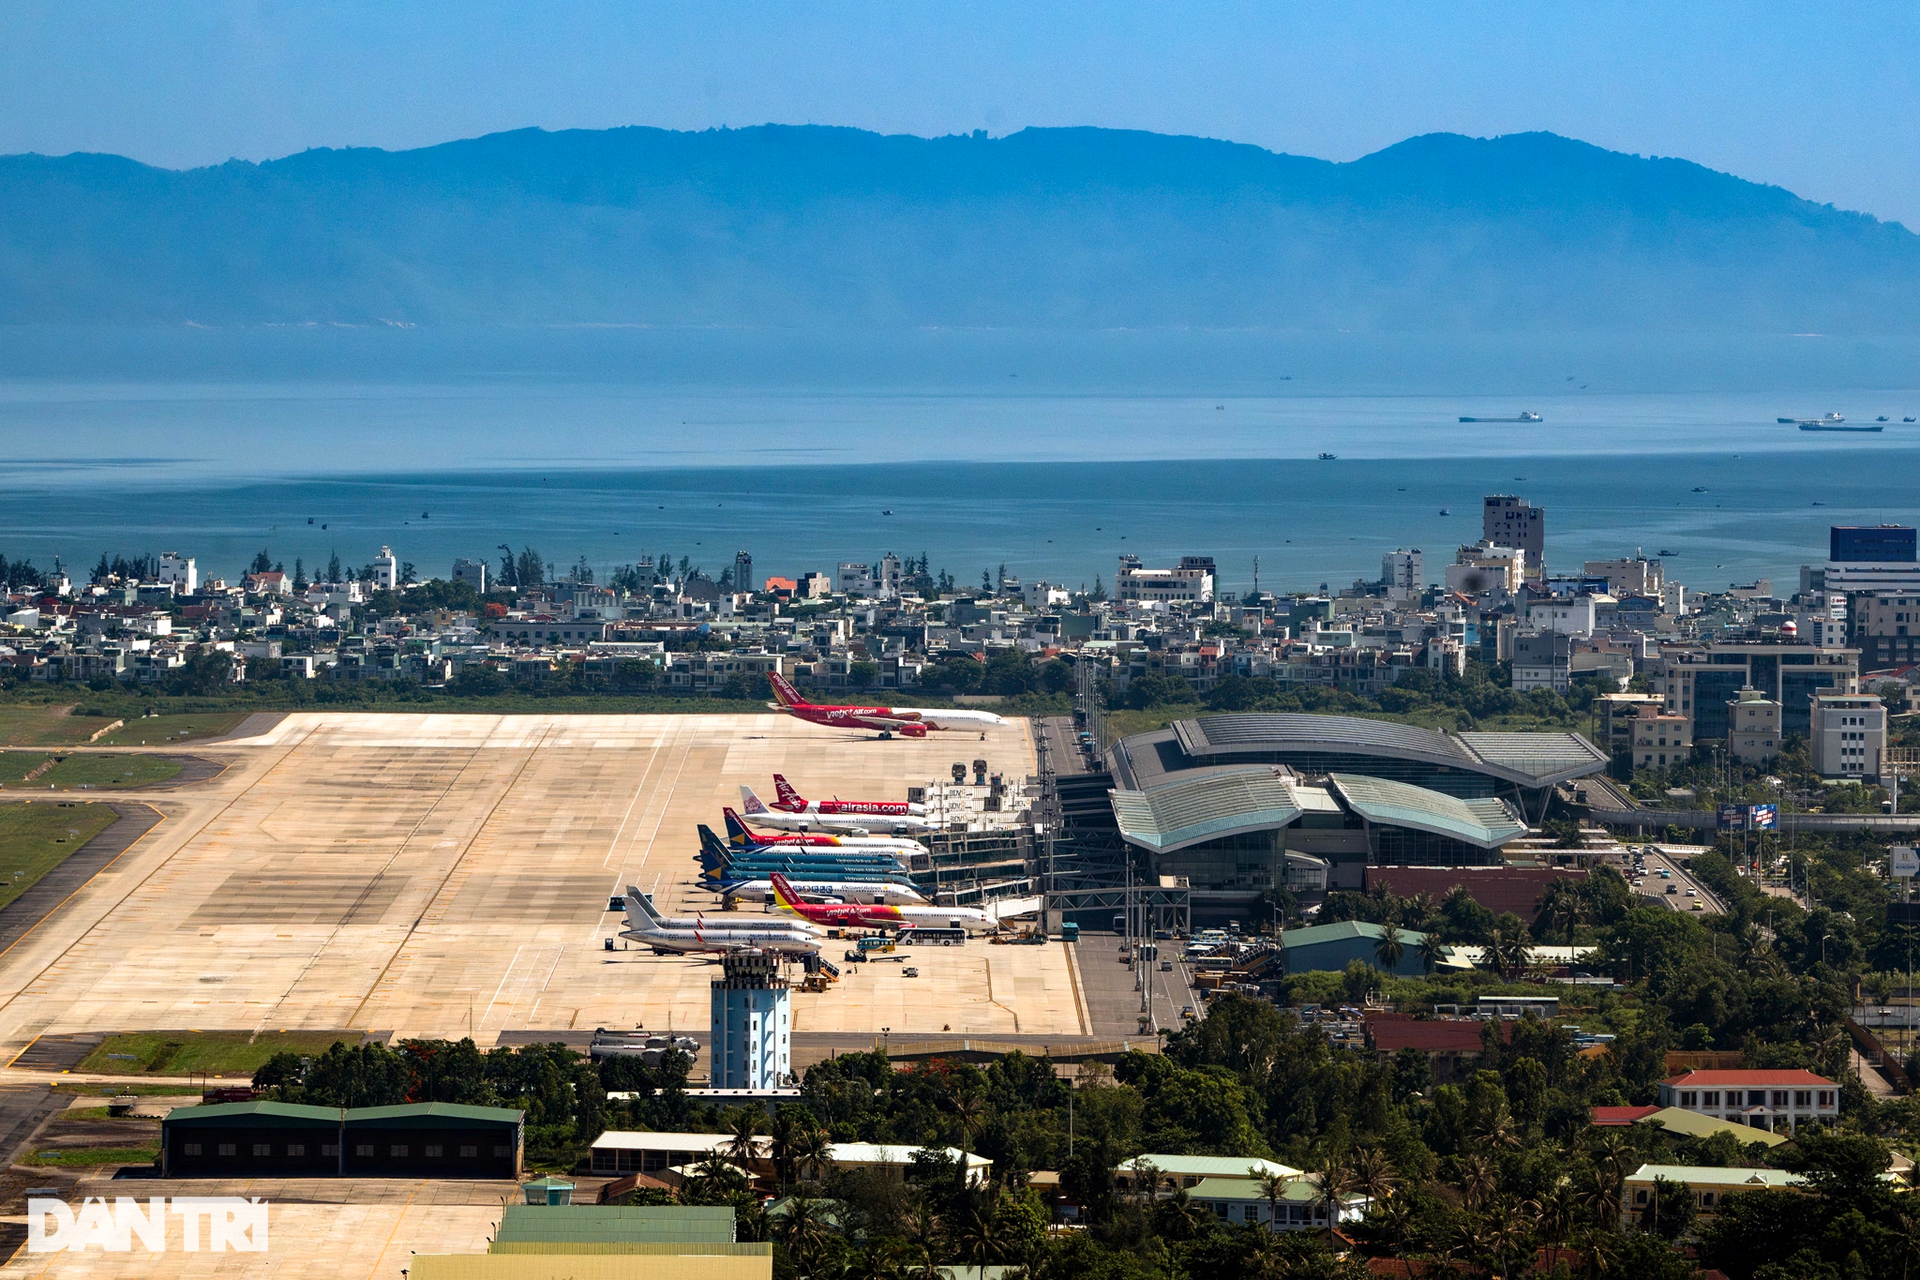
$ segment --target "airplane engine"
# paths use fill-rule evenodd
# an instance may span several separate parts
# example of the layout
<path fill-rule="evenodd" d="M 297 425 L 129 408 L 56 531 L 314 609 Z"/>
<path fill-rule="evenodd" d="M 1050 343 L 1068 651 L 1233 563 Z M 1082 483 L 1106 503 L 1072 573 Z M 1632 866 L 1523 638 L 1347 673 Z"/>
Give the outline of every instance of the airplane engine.
<path fill-rule="evenodd" d="M 895 731 L 903 736 L 913 738 L 923 738 L 927 737 L 928 729 L 924 724 L 910 723 L 899 726 Z"/>

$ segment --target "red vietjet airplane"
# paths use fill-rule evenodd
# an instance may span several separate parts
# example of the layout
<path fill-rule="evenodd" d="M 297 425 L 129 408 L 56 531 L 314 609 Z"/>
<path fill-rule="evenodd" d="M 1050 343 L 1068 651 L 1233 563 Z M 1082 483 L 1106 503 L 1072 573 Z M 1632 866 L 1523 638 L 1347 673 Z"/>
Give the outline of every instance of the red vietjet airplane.
<path fill-rule="evenodd" d="M 904 801 L 851 801 L 835 799 L 810 802 L 800 796 L 784 777 L 776 772 L 773 776 L 777 798 L 772 808 L 789 813 L 817 813 L 823 815 L 921 815 L 926 811 L 923 804 Z"/>
<path fill-rule="evenodd" d="M 790 683 L 776 672 L 768 676 L 776 699 L 769 707 L 810 722 L 829 726 L 878 730 L 881 738 L 889 738 L 895 733 L 914 738 L 924 738 L 929 730 L 979 729 L 1004 723 L 1000 716 L 991 712 L 878 706 L 858 706 L 814 704 L 806 701 Z"/>
<path fill-rule="evenodd" d="M 800 916 L 811 923 L 839 927 L 871 927 L 907 930 L 918 926 L 930 928 L 962 928 L 972 933 L 996 928 L 996 922 L 985 912 L 970 908 L 851 903 L 834 905 L 814 904 L 804 902 L 783 874 L 776 872 L 769 877 L 781 909 Z"/>

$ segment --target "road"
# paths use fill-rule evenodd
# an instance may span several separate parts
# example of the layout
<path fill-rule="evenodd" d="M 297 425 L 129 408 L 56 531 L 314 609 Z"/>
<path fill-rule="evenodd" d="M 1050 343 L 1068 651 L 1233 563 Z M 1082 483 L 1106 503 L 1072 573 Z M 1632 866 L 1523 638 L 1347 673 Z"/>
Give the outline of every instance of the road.
<path fill-rule="evenodd" d="M 1645 855 L 1646 872 L 1640 892 L 1645 895 L 1658 898 L 1675 911 L 1690 913 L 1696 901 L 1701 905 L 1700 914 L 1722 914 L 1725 905 L 1702 883 L 1685 870 L 1677 858 L 1658 851 L 1659 846 L 1645 846 L 1655 851 Z M 1663 867 L 1671 873 L 1671 881 L 1662 880 L 1659 873 Z M 1665 890 L 1669 884 L 1676 886 L 1676 892 L 1668 895 Z M 1689 889 L 1697 896 L 1688 897 Z"/>

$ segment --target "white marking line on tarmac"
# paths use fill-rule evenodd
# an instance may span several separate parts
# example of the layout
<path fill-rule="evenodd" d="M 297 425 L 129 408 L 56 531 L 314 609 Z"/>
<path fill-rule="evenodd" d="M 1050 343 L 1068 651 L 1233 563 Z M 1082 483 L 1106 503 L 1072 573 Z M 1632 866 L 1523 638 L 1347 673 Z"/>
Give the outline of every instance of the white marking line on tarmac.
<path fill-rule="evenodd" d="M 508 980 L 512 975 L 526 944 L 522 944 L 516 950 L 512 959 L 503 973 L 501 981 L 488 1005 L 481 1015 L 481 1023 L 484 1025 L 494 1006 L 497 1002 Z"/>
<path fill-rule="evenodd" d="M 537 1013 L 539 1005 L 552 981 L 553 976 L 564 953 L 564 944 L 554 948 L 555 952 L 554 961 L 542 982 L 533 1005 L 529 1012 L 528 1021 L 537 1024 Z"/>

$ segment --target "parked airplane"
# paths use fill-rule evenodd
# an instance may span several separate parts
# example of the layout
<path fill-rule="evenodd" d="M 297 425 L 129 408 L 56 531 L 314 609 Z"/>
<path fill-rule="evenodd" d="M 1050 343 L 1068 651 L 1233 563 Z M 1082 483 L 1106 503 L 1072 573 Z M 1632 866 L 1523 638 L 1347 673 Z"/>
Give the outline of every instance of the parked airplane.
<path fill-rule="evenodd" d="M 722 807 L 728 833 L 728 844 L 739 849 L 793 848 L 829 852 L 836 850 L 869 852 L 890 851 L 911 854 L 923 852 L 925 847 L 909 836 L 862 836 L 822 833 L 766 833 L 754 831 L 745 824 L 736 811 L 729 807 Z"/>
<path fill-rule="evenodd" d="M 811 922 L 821 925 L 910 929 L 919 926 L 931 928 L 963 928 L 971 932 L 982 932 L 996 928 L 996 923 L 986 912 L 968 908 L 933 906 L 904 906 L 877 904 L 820 905 L 805 902 L 789 880 L 780 872 L 770 876 L 779 906 Z"/>
<path fill-rule="evenodd" d="M 803 832 L 817 828 L 829 831 L 864 834 L 871 830 L 891 831 L 897 834 L 913 832 L 930 832 L 938 829 L 938 823 L 923 816 L 908 814 L 825 814 L 817 812 L 789 813 L 770 809 L 749 786 L 742 784 L 741 789 L 744 819 L 754 824 Z"/>
<path fill-rule="evenodd" d="M 840 799 L 809 801 L 802 797 L 780 773 L 773 774 L 777 798 L 772 807 L 782 812 L 795 813 L 817 812 L 823 814 L 924 815 L 925 805 L 908 801 L 852 801 Z"/>
<path fill-rule="evenodd" d="M 804 872 L 793 872 L 800 878 L 788 879 L 793 891 L 806 899 L 831 903 L 890 903 L 898 905 L 922 905 L 926 900 L 915 888 L 889 880 L 864 881 L 841 879 L 807 879 Z M 754 902 L 775 902 L 776 898 L 771 879 L 762 877 L 724 881 L 716 889 L 723 897 Z"/>
<path fill-rule="evenodd" d="M 694 927 L 672 927 L 655 911 L 649 898 L 630 885 L 626 897 L 626 928 L 620 936 L 643 943 L 659 953 L 727 953 L 755 949 L 790 954 L 818 954 L 820 947 L 815 935 L 787 925 L 749 921 L 737 922 L 745 927 L 712 928 L 703 918 L 696 917 Z"/>
<path fill-rule="evenodd" d="M 881 738 L 890 738 L 895 732 L 907 737 L 924 738 L 929 730 L 978 730 L 1004 723 L 1001 717 L 991 712 L 902 707 L 813 704 L 804 699 L 793 686 L 776 672 L 768 675 L 776 701 L 767 705 L 806 721 L 829 726 L 877 730 Z"/>

